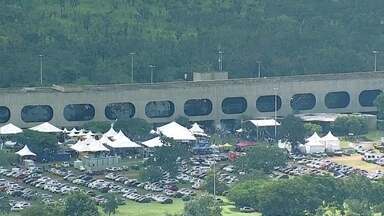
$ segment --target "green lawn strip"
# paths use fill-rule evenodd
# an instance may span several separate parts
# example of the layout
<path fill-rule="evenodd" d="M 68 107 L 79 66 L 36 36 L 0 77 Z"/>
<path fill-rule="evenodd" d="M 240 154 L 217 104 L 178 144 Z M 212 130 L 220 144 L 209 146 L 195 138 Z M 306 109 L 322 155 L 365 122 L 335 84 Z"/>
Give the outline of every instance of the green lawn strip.
<path fill-rule="evenodd" d="M 162 216 L 168 213 L 172 214 L 181 213 L 184 207 L 184 202 L 180 199 L 174 199 L 174 200 L 173 204 L 162 204 L 154 202 L 148 203 L 139 203 L 132 201 L 127 201 L 125 205 L 123 205 L 119 206 L 117 216 L 123 216 L 127 215 L 132 216 Z M 102 212 L 102 210 L 99 211 Z"/>
<path fill-rule="evenodd" d="M 139 203 L 132 201 L 127 201 L 125 205 L 119 206 L 118 211 L 116 215 L 119 216 L 129 215 L 130 216 L 152 216 L 154 215 L 159 216 L 163 216 L 167 213 L 171 214 L 182 213 L 184 206 L 184 202 L 180 199 L 174 199 L 174 204 L 162 204 L 154 202 L 148 203 Z M 260 216 L 260 213 L 242 213 L 232 204 L 225 198 L 221 197 L 224 201 L 224 205 L 222 206 L 223 212 L 223 216 Z M 100 207 L 100 213 L 102 210 Z M 104 213 L 101 214 L 104 215 Z"/>

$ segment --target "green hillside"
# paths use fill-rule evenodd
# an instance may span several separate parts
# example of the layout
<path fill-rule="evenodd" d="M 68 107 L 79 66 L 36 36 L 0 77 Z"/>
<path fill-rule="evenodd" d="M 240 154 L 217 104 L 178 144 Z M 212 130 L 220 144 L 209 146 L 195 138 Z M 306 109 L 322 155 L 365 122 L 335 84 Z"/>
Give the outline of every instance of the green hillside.
<path fill-rule="evenodd" d="M 220 47 L 224 52 L 224 70 L 229 71 L 231 77 L 251 77 L 258 73 L 258 61 L 262 61 L 262 76 L 359 71 L 373 70 L 373 57 L 372 50 L 381 50 L 384 46 L 384 1 L 380 0 L 223 0 L 0 0 L 0 87 L 27 85 L 37 85 L 39 81 L 40 60 L 38 54 L 43 54 L 44 82 L 48 84 L 57 83 L 118 83 L 130 81 L 131 61 L 130 52 L 135 52 L 135 80 L 139 82 L 148 82 L 150 73 L 149 64 L 156 64 L 154 79 L 158 81 L 181 80 L 186 72 L 214 70 L 217 68 L 217 52 Z M 384 59 L 379 53 L 378 58 L 379 69 Z"/>

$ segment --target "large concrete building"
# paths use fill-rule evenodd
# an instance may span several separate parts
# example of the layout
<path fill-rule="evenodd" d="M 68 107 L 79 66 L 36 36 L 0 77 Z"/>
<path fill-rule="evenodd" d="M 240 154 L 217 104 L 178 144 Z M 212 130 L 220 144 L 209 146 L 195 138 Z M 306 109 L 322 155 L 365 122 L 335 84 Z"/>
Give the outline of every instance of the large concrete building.
<path fill-rule="evenodd" d="M 382 91 L 384 84 L 384 72 L 360 72 L 358 73 L 313 75 L 280 77 L 224 80 L 144 84 L 100 85 L 96 86 L 59 86 L 36 88 L 0 89 L 0 122 L 4 124 L 10 122 L 22 127 L 29 127 L 41 122 L 49 121 L 58 126 L 77 126 L 89 121 L 103 121 L 136 117 L 145 119 L 151 122 L 158 123 L 171 121 L 179 116 L 186 116 L 192 121 L 196 121 L 238 119 L 245 115 L 255 118 L 274 116 L 275 109 L 280 117 L 296 111 L 303 113 L 328 113 L 375 112 L 373 101 Z"/>

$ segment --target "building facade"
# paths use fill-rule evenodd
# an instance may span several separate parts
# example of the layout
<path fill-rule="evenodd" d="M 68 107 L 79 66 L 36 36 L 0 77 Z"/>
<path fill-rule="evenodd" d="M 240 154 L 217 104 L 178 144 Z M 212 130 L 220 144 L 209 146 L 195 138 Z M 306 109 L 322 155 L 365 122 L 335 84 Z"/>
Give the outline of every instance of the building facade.
<path fill-rule="evenodd" d="M 357 73 L 311 75 L 261 78 L 222 80 L 143 84 L 132 84 L 81 86 L 60 86 L 37 88 L 0 89 L 0 123 L 4 124 L 10 122 L 24 128 L 33 126 L 41 122 L 49 121 L 58 126 L 77 126 L 89 121 L 105 121 L 117 119 L 142 118 L 154 123 L 170 122 L 179 116 L 186 116 L 192 121 L 198 121 L 236 119 L 246 116 L 254 118 L 271 117 L 275 115 L 282 116 L 295 112 L 306 113 L 338 113 L 371 112 L 377 111 L 372 101 L 384 90 L 384 72 L 359 72 Z"/>

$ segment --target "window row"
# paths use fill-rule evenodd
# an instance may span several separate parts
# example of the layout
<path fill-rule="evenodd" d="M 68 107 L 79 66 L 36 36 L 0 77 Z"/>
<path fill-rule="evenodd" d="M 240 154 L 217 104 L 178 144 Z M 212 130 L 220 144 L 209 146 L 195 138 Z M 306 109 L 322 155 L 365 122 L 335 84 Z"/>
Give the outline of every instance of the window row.
<path fill-rule="evenodd" d="M 53 110 L 51 106 L 47 105 L 27 105 L 22 108 L 21 113 L 21 119 L 25 122 L 43 122 L 50 121 L 53 117 Z M 95 115 L 95 107 L 91 104 L 69 104 L 64 107 L 63 116 L 68 121 L 88 121 L 93 119 Z M 175 111 L 175 106 L 173 102 L 169 101 L 151 101 L 145 105 L 145 113 L 148 118 L 164 118 L 172 116 Z M 121 103 L 110 103 L 105 108 L 105 117 L 111 120 L 120 119 L 128 119 L 133 117 L 136 111 L 134 104 L 127 102 Z M 188 116 L 203 116 L 208 115 L 212 112 L 213 106 L 212 102 L 208 99 L 189 99 L 184 104 L 184 113 Z M 311 93 L 294 94 L 290 100 L 291 109 L 296 111 L 309 110 L 313 109 L 316 105 L 316 97 Z M 330 109 L 345 108 L 350 104 L 350 96 L 348 92 L 342 91 L 330 92 L 326 94 L 324 102 L 326 107 Z M 247 100 L 243 97 L 228 97 L 223 100 L 221 106 L 223 113 L 228 114 L 240 114 L 246 111 L 247 107 Z M 256 103 L 256 107 L 259 112 L 272 112 L 281 108 L 282 101 L 279 95 L 265 95 L 257 98 Z M 383 91 L 377 90 L 366 90 L 361 92 L 359 96 L 359 102 L 362 107 L 373 107 L 375 98 Z M 6 123 L 10 118 L 11 112 L 6 106 L 0 106 L 0 123 Z"/>

